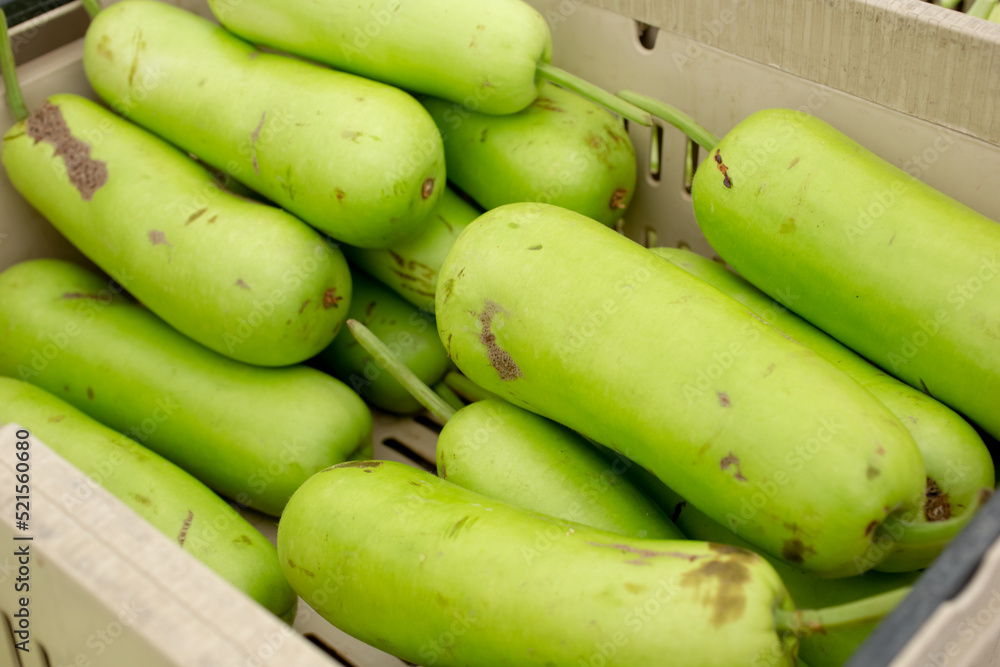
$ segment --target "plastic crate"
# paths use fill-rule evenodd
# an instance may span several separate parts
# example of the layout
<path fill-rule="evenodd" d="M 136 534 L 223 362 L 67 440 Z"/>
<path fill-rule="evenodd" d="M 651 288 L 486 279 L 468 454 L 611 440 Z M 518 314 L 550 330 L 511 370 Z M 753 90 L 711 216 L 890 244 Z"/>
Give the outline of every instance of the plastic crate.
<path fill-rule="evenodd" d="M 754 111 L 775 106 L 800 108 L 824 119 L 885 158 L 993 219 L 1000 220 L 1000 199 L 995 196 L 1000 164 L 1000 27 L 915 0 L 591 0 L 529 0 L 550 20 L 556 63 L 611 90 L 629 88 L 671 101 L 720 134 Z M 87 665 L 325 666 L 394 667 L 406 664 L 337 631 L 302 603 L 292 631 L 182 551 L 39 442 L 32 441 L 32 525 L 31 653 L 14 652 L 17 564 L 12 548 L 0 547 L 0 666 Z M 1000 546 L 1000 503 L 991 503 L 920 581 L 914 594 L 886 621 L 854 660 L 860 665 L 1000 665 Z M 696 226 L 684 180 L 688 140 L 671 127 L 663 128 L 661 170 L 655 175 L 644 167 L 650 144 L 650 129 L 630 127 L 640 161 L 639 186 L 622 231 L 638 242 L 688 246 L 709 256 L 713 253 Z M 59 22 L 44 15 L 14 29 L 25 48 L 45 53 L 24 63 L 19 72 L 28 105 L 33 108 L 51 93 L 68 92 L 94 97 L 82 73 L 82 41 L 67 42 L 66 15 L 87 21 L 74 2 L 58 10 Z M 88 262 L 0 178 L 0 269 L 29 257 L 59 257 Z M 376 456 L 433 470 L 436 425 L 425 417 L 405 419 L 376 415 Z M 0 430 L 0 545 L 15 545 L 13 483 L 15 424 Z M 248 512 L 248 519 L 273 540 L 275 520 Z M 186 0 L 176 3 L 208 15 L 203 0 Z M 0 125 L 8 127 L 13 119 L 3 106 Z M 86 499 L 65 503 L 67 492 Z"/>

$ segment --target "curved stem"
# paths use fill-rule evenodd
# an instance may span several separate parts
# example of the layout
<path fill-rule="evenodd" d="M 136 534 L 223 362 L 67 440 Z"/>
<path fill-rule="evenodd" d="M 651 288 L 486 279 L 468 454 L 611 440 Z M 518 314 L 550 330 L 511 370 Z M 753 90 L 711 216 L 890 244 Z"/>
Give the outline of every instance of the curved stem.
<path fill-rule="evenodd" d="M 632 121 L 644 126 L 652 126 L 652 121 L 649 114 L 624 100 L 593 84 L 549 63 L 539 62 L 537 68 L 538 76 L 577 93 L 591 100 Z"/>
<path fill-rule="evenodd" d="M 967 12 L 968 15 L 977 17 L 983 19 L 987 19 L 997 5 L 997 0 L 975 0 L 974 4 L 969 9 Z"/>
<path fill-rule="evenodd" d="M 893 610 L 911 591 L 911 587 L 905 587 L 896 590 L 841 605 L 815 610 L 788 610 L 780 609 L 775 611 L 775 621 L 778 629 L 789 631 L 799 637 L 803 637 L 830 629 L 880 619 Z"/>
<path fill-rule="evenodd" d="M 457 393 L 456 393 L 442 380 L 433 386 L 433 390 L 450 406 L 457 411 L 465 407 L 465 404 Z"/>
<path fill-rule="evenodd" d="M 99 0 L 81 0 L 84 8 L 88 14 L 91 20 L 100 12 L 102 8 Z"/>
<path fill-rule="evenodd" d="M 690 116 L 675 107 L 656 99 L 628 90 L 618 91 L 617 96 L 627 101 L 661 119 L 679 129 L 689 137 L 707 150 L 714 148 L 719 143 L 720 138 L 702 126 Z"/>
<path fill-rule="evenodd" d="M 0 9 L 0 69 L 12 113 L 18 122 L 28 117 L 28 111 L 25 105 L 20 85 L 17 78 L 16 67 L 5 14 Z"/>
<path fill-rule="evenodd" d="M 491 392 L 478 386 L 461 373 L 452 371 L 446 374 L 444 380 L 445 384 L 466 400 L 471 402 L 475 402 L 483 400 L 498 399 L 499 397 Z"/>
<path fill-rule="evenodd" d="M 424 383 L 391 352 L 367 327 L 355 320 L 349 319 L 347 324 L 352 334 L 361 346 L 372 356 L 374 360 L 405 388 L 415 399 L 444 424 L 457 412 Z"/>

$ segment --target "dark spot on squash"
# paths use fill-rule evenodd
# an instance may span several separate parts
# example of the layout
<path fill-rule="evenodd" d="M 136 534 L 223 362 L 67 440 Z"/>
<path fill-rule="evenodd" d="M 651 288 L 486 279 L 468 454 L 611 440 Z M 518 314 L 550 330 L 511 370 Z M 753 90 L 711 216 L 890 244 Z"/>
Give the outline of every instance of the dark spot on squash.
<path fill-rule="evenodd" d="M 497 302 L 487 299 L 484 304 L 484 308 L 478 316 L 482 329 L 479 339 L 486 349 L 490 364 L 494 367 L 502 381 L 516 380 L 525 376 L 508 352 L 502 349 L 496 342 L 496 336 L 492 331 L 493 319 L 498 313 L 505 312 Z"/>
<path fill-rule="evenodd" d="M 169 247 L 173 247 L 166 238 L 164 232 L 160 230 L 148 230 L 148 236 L 149 240 L 152 245 L 165 245 Z"/>
<path fill-rule="evenodd" d="M 193 511 L 189 510 L 186 518 L 183 523 L 180 531 L 177 538 L 179 545 L 183 547 L 187 534 L 193 520 L 194 515 Z"/>
<path fill-rule="evenodd" d="M 382 465 L 382 461 L 374 460 L 369 460 L 365 461 L 350 461 L 337 464 L 326 470 L 338 468 L 347 468 L 351 467 L 360 468 L 369 471 Z"/>
<path fill-rule="evenodd" d="M 447 534 L 447 538 L 455 538 L 463 528 L 471 527 L 479 518 L 476 517 L 465 516 L 454 524 Z"/>
<path fill-rule="evenodd" d="M 83 299 L 100 300 L 101 296 L 97 294 L 87 294 L 76 292 L 71 293 L 64 293 L 61 298 L 66 299 Z"/>
<path fill-rule="evenodd" d="M 647 559 L 661 556 L 681 559 L 689 562 L 693 562 L 697 560 L 711 557 L 707 554 L 692 554 L 680 552 L 668 551 L 661 551 L 649 549 L 638 548 L 628 544 L 620 543 L 609 543 L 591 542 L 587 541 L 588 545 L 597 547 L 615 549 L 627 553 L 637 554 L 641 559 Z"/>
<path fill-rule="evenodd" d="M 346 194 L 343 190 L 339 188 L 335 188 L 334 192 L 336 197 L 338 201 L 344 199 L 346 195 Z"/>
<path fill-rule="evenodd" d="M 185 222 L 185 226 L 189 225 L 196 220 L 207 211 L 207 208 L 203 208 L 193 213 Z"/>
<path fill-rule="evenodd" d="M 489 131 L 488 127 L 482 130 L 479 141 L 482 143 L 485 142 Z"/>
<path fill-rule="evenodd" d="M 47 101 L 26 118 L 26 134 L 35 140 L 35 144 L 45 141 L 55 146 L 54 157 L 60 157 L 64 161 L 69 181 L 79 192 L 84 201 L 91 201 L 95 193 L 107 182 L 108 176 L 107 166 L 105 162 L 91 158 L 91 145 L 73 136 L 58 106 Z"/>
<path fill-rule="evenodd" d="M 731 189 L 733 184 L 728 172 L 728 167 L 724 163 L 719 150 L 717 149 L 715 153 L 714 158 L 718 166 L 718 168 L 724 177 L 723 182 L 724 186 Z"/>
<path fill-rule="evenodd" d="M 252 133 L 250 145 L 251 149 L 251 159 L 253 168 L 256 175 L 260 176 L 259 164 L 256 149 L 256 143 L 259 138 L 260 132 L 264 124 L 266 117 L 266 111 L 264 111 L 258 124 L 258 125 Z"/>
<path fill-rule="evenodd" d="M 376 302 L 372 301 L 373 302 L 370 302 L 366 308 L 366 317 L 370 318 L 376 306 Z"/>
<path fill-rule="evenodd" d="M 800 157 L 795 157 L 791 162 L 789 165 L 788 169 L 790 169 L 794 167 L 799 163 L 800 159 Z"/>
<path fill-rule="evenodd" d="M 942 491 L 934 479 L 926 477 L 926 485 L 924 511 L 925 519 L 929 522 L 941 521 L 949 519 L 952 515 L 952 510 L 949 499 L 949 494 Z"/>
<path fill-rule="evenodd" d="M 60 422 L 65 419 L 66 415 L 58 415 L 51 417 L 47 420 L 51 423 L 56 423 Z"/>
<path fill-rule="evenodd" d="M 539 97 L 531 104 L 540 109 L 564 114 L 565 110 L 557 105 L 553 99 L 543 97 Z"/>
<path fill-rule="evenodd" d="M 881 470 L 869 464 L 866 470 L 866 475 L 867 479 L 871 480 L 876 478 L 881 475 Z"/>
<path fill-rule="evenodd" d="M 538 244 L 527 248 L 529 250 L 538 250 L 542 249 L 542 245 Z"/>
<path fill-rule="evenodd" d="M 795 218 L 789 218 L 788 222 L 782 224 L 779 230 L 780 234 L 790 234 L 795 233 L 796 229 Z"/>
<path fill-rule="evenodd" d="M 866 537 L 870 535 L 878 526 L 878 521 L 874 520 L 867 525 L 864 533 Z"/>
<path fill-rule="evenodd" d="M 793 563 L 800 564 L 804 563 L 804 557 L 807 553 L 815 553 L 814 549 L 805 545 L 802 541 L 798 539 L 786 540 L 783 545 L 782 552 L 782 557 L 786 560 Z"/>
<path fill-rule="evenodd" d="M 143 505 L 148 506 L 152 506 L 152 500 L 148 496 L 138 493 L 133 493 L 129 495 L 131 495 L 134 500 Z"/>
<path fill-rule="evenodd" d="M 614 190 L 609 202 L 609 208 L 612 210 L 621 210 L 626 208 L 626 204 L 625 202 L 628 192 L 626 189 L 621 188 Z"/>
<path fill-rule="evenodd" d="M 744 587 L 751 579 L 749 567 L 738 559 L 724 559 L 720 558 L 706 562 L 696 569 L 684 574 L 681 581 L 681 585 L 699 590 L 708 589 L 706 593 L 699 595 L 700 601 L 712 609 L 712 625 L 718 628 L 743 618 L 746 606 L 746 594 Z"/>
<path fill-rule="evenodd" d="M 217 220 L 218 216 L 219 215 L 213 215 L 207 222 L 207 224 L 211 224 L 215 222 Z"/>
<path fill-rule="evenodd" d="M 289 558 L 287 562 L 290 567 L 301 572 L 307 576 L 311 578 L 315 578 L 315 573 L 303 567 L 296 564 L 293 560 Z"/>
<path fill-rule="evenodd" d="M 244 534 L 239 537 L 234 539 L 234 542 L 239 542 L 248 545 L 252 546 L 253 542 L 251 538 Z"/>
<path fill-rule="evenodd" d="M 720 469 L 725 470 L 729 469 L 730 467 L 734 468 L 734 477 L 737 481 L 746 482 L 747 480 L 742 473 L 739 459 L 731 450 L 725 457 L 720 460 Z"/>
<path fill-rule="evenodd" d="M 235 282 L 235 285 L 244 289 L 249 290 L 251 289 L 247 283 L 241 278 Z"/>
<path fill-rule="evenodd" d="M 336 295 L 336 287 L 328 288 L 328 289 L 324 292 L 323 301 L 323 305 L 324 309 L 328 309 L 332 307 L 338 307 L 339 302 L 344 298 Z"/>
<path fill-rule="evenodd" d="M 89 400 L 94 400 L 94 392 L 92 388 L 93 387 L 88 386 L 86 390 L 87 396 Z"/>
<path fill-rule="evenodd" d="M 716 392 L 719 399 L 720 405 L 723 407 L 729 407 L 731 404 L 731 402 L 727 393 L 728 392 Z"/>
<path fill-rule="evenodd" d="M 423 182 L 421 192 L 422 198 L 426 200 L 433 194 L 435 182 L 435 178 L 428 178 Z"/>

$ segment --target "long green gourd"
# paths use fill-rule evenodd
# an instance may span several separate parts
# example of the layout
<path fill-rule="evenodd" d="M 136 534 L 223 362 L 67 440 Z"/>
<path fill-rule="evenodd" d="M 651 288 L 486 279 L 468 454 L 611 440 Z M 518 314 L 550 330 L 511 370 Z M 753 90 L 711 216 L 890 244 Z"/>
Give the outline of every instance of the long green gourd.
<path fill-rule="evenodd" d="M 416 237 L 387 249 L 365 249 L 348 246 L 341 247 L 351 262 L 382 282 L 408 301 L 424 311 L 433 314 L 438 271 L 442 262 L 461 231 L 479 215 L 480 211 L 466 202 L 447 186 L 440 199 L 424 224 L 424 228 Z"/>
<path fill-rule="evenodd" d="M 664 539 L 684 539 L 682 535 L 660 509 L 630 483 L 613 474 L 608 461 L 571 431 L 560 425 L 501 400 L 484 400 L 455 410 L 430 389 L 374 332 L 358 321 L 349 320 L 350 332 L 375 362 L 389 374 L 444 425 L 438 437 L 436 450 L 438 474 L 461 486 L 520 508 L 626 535 Z M 572 455 L 582 446 L 590 449 L 589 454 Z"/>
<path fill-rule="evenodd" d="M 218 352 L 238 360 L 261 365 L 286 365 L 306 360 L 327 346 L 343 324 L 350 298 L 350 275 L 342 253 L 305 224 L 279 209 L 239 198 L 219 186 L 210 173 L 177 149 L 83 97 L 56 94 L 7 131 L 3 140 L 2 163 L 13 186 L 79 249 L 178 330 Z"/>
<path fill-rule="evenodd" d="M 634 194 L 636 179 L 636 155 L 628 133 L 619 121 L 598 105 L 576 94 L 546 82 L 538 97 L 525 109 L 515 114 L 499 116 L 455 108 L 454 104 L 438 98 L 421 99 L 442 132 L 449 179 L 486 209 L 517 202 L 538 201 L 568 208 L 612 227 L 622 217 Z"/>
<path fill-rule="evenodd" d="M 349 316 L 367 326 L 392 349 L 393 353 L 417 375 L 424 384 L 434 384 L 443 377 L 451 365 L 438 337 L 433 318 L 418 310 L 391 290 L 359 272 L 353 272 L 354 294 Z M 396 380 L 371 359 L 369 354 L 345 329 L 317 358 L 321 365 L 331 370 L 333 374 L 357 392 L 367 402 L 381 409 L 400 414 L 413 413 L 420 409 L 420 403 Z"/>
<path fill-rule="evenodd" d="M 940 521 L 978 508 L 983 493 L 991 493 L 995 484 L 994 464 L 989 450 L 974 429 L 954 412 L 933 399 L 884 373 L 824 333 L 801 319 L 724 266 L 688 250 L 669 248 L 653 248 L 653 252 L 730 296 L 762 318 L 838 367 L 870 392 L 894 414 L 912 435 L 921 452 L 927 472 L 927 494 L 917 520 Z M 711 380 L 707 374 L 691 391 Z"/>
<path fill-rule="evenodd" d="M 926 475 L 918 447 L 896 418 L 857 383 L 807 348 L 788 340 L 727 296 L 598 223 L 569 211 L 539 203 L 502 206 L 483 215 L 464 232 L 442 266 L 436 306 L 439 335 L 455 363 L 471 380 L 515 404 L 554 419 L 639 463 L 713 517 L 759 548 L 810 571 L 836 577 L 857 574 L 887 558 L 894 549 L 924 543 L 940 544 L 955 534 L 960 519 L 916 526 L 904 519 L 923 505 Z M 683 390 L 727 354 L 733 357 L 726 372 L 697 395 Z"/>
<path fill-rule="evenodd" d="M 995 437 L 1000 437 L 1000 344 L 1000 225 L 889 164 L 823 121 L 796 110 L 774 109 L 757 112 L 739 123 L 721 141 L 685 115 L 662 103 L 628 91 L 621 95 L 675 124 L 710 150 L 710 156 L 695 175 L 692 192 L 695 213 L 702 231 L 715 250 L 748 280 L 787 307 L 902 380 L 960 412 Z"/>
<path fill-rule="evenodd" d="M 798 607 L 815 609 L 851 603 L 913 585 L 920 572 L 897 573 L 893 574 L 870 571 L 860 576 L 831 580 L 805 573 L 777 559 L 764 554 L 764 558 L 774 567 Z M 752 546 L 707 516 L 646 471 L 635 465 L 629 465 L 626 474 L 675 521 L 688 538 L 751 549 Z M 799 657 L 813 667 L 842 667 L 875 627 L 880 619 L 874 618 L 854 624 L 824 627 L 821 631 L 802 637 L 799 647 Z M 625 465 L 632 462 L 620 462 Z"/>
<path fill-rule="evenodd" d="M 301 366 L 273 369 L 237 363 L 198 345 L 122 295 L 120 287 L 79 266 L 59 260 L 29 260 L 0 272 L 0 374 L 31 382 L 118 431 L 131 436 L 195 476 L 218 493 L 266 513 L 278 516 L 293 491 L 312 474 L 330 465 L 371 452 L 371 414 L 361 399 L 343 383 L 317 370 Z"/>
<path fill-rule="evenodd" d="M 374 0 L 362 4 L 345 0 L 210 0 L 210 8 L 223 25 L 242 37 L 401 88 L 447 99 L 456 105 L 487 113 L 505 115 L 522 110 L 538 96 L 544 78 L 589 96 L 635 122 L 650 126 L 649 114 L 551 64 L 552 37 L 544 17 L 522 0 Z"/>
<path fill-rule="evenodd" d="M 794 666 L 797 638 L 818 628 L 884 615 L 908 592 L 904 590 L 842 607 L 816 611 L 796 611 L 775 570 L 756 554 L 730 546 L 689 541 L 637 539 L 528 513 L 405 465 L 386 461 L 341 463 L 314 476 L 296 492 L 284 512 L 278 533 L 279 560 L 292 587 L 321 615 L 343 631 L 410 662 L 455 667 L 509 667 L 536 665 L 618 664 L 633 667 L 659 667 L 665 660 L 692 667 L 729 667 L 740 664 Z M 543 548 L 538 548 L 539 536 L 554 535 Z"/>
<path fill-rule="evenodd" d="M 15 422 L 25 427 L 54 451 L 116 497 L 181 547 L 266 608 L 290 623 L 296 611 L 297 597 L 283 576 L 274 547 L 229 505 L 188 473 L 128 438 L 98 423 L 66 402 L 35 386 L 10 378 L 0 377 L 0 423 Z M 65 489 L 61 500 L 70 508 L 87 496 L 78 489 Z"/>
<path fill-rule="evenodd" d="M 86 34 L 83 63 L 89 82 L 103 99 L 129 118 L 227 173 L 336 239 L 361 247 L 389 247 L 418 233 L 445 185 L 445 170 L 440 135 L 426 112 L 412 97 L 392 87 L 283 56 L 264 53 L 202 17 L 161 2 L 130 0 L 109 6 L 97 15 Z"/>

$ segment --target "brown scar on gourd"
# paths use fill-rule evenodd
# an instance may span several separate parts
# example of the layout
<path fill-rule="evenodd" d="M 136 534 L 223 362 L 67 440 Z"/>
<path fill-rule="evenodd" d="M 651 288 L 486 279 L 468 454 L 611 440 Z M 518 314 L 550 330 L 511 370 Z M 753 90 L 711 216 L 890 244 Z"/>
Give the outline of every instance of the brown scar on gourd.
<path fill-rule="evenodd" d="M 554 100 L 542 97 L 538 97 L 533 103 L 533 106 L 541 109 L 564 114 L 565 110 L 557 105 Z"/>
<path fill-rule="evenodd" d="M 928 476 L 926 479 L 926 485 L 924 509 L 924 513 L 925 519 L 929 522 L 941 521 L 949 519 L 952 515 L 952 510 L 948 494 L 942 491 L 934 479 Z"/>
<path fill-rule="evenodd" d="M 729 407 L 731 404 L 731 402 L 727 392 L 716 392 L 719 399 L 720 405 L 723 407 Z"/>
<path fill-rule="evenodd" d="M 615 549 L 628 553 L 636 554 L 642 559 L 651 558 L 661 556 L 683 559 L 689 562 L 693 562 L 700 559 L 712 557 L 710 554 L 690 554 L 679 552 L 665 551 L 637 548 L 627 544 L 619 543 L 608 543 L 592 542 L 588 541 L 587 544 L 591 546 Z"/>
<path fill-rule="evenodd" d="M 522 371 L 507 351 L 503 350 L 496 342 L 495 334 L 491 330 L 493 318 L 497 313 L 505 312 L 500 305 L 491 300 L 486 299 L 483 310 L 477 316 L 482 328 L 479 339 L 487 351 L 488 358 L 490 363 L 498 373 L 501 380 L 506 381 L 524 378 Z"/>
<path fill-rule="evenodd" d="M 718 166 L 724 177 L 723 182 L 725 187 L 731 189 L 733 184 L 732 180 L 728 174 L 728 167 L 724 163 L 718 148 L 715 152 L 714 158 Z"/>
<path fill-rule="evenodd" d="M 746 606 L 746 594 L 744 587 L 751 579 L 748 567 L 737 559 L 718 559 L 704 563 L 694 570 L 684 574 L 681 581 L 682 586 L 700 589 L 706 585 L 715 589 L 715 595 L 708 594 L 703 597 L 705 604 L 713 609 L 712 625 L 717 628 L 740 619 L 744 614 Z"/>
<path fill-rule="evenodd" d="M 306 299 L 301 305 L 298 311 L 299 314 L 302 314 L 307 306 L 310 302 L 311 301 L 310 299 Z"/>
<path fill-rule="evenodd" d="M 256 150 L 256 143 L 258 139 L 266 118 L 266 111 L 264 111 L 258 125 L 251 135 L 251 161 L 256 175 L 260 175 L 259 165 Z"/>
<path fill-rule="evenodd" d="M 335 287 L 327 289 L 324 293 L 323 300 L 323 305 L 324 309 L 328 309 L 332 307 L 339 308 L 338 304 L 344 298 L 340 296 L 337 296 Z"/>
<path fill-rule="evenodd" d="M 84 200 L 91 201 L 95 192 L 107 182 L 108 176 L 107 163 L 91 158 L 91 145 L 73 136 L 58 106 L 47 101 L 26 118 L 26 134 L 37 142 L 46 141 L 55 147 L 54 157 L 61 157 L 65 164 L 69 181 L 77 189 Z"/>
<path fill-rule="evenodd" d="M 423 199 L 426 199 L 430 197 L 434 190 L 435 180 L 434 178 L 426 178 L 422 185 L 421 194 Z"/>
<path fill-rule="evenodd" d="M 189 217 L 185 223 L 185 227 L 196 220 L 206 212 L 208 208 L 202 208 L 195 212 Z"/>
<path fill-rule="evenodd" d="M 365 469 L 366 471 L 381 466 L 383 461 L 375 461 L 371 460 L 367 461 L 350 461 L 341 463 L 326 469 L 331 470 L 337 468 L 344 468 L 353 467 Z"/>
<path fill-rule="evenodd" d="M 251 289 L 247 283 L 241 278 L 235 282 L 235 285 L 244 289 L 250 290 Z"/>
<path fill-rule="evenodd" d="M 315 573 L 303 567 L 296 564 L 293 560 L 289 558 L 287 562 L 290 567 L 299 571 L 311 578 L 315 578 Z"/>
<path fill-rule="evenodd" d="M 191 525 L 194 516 L 193 511 L 189 510 L 186 518 L 178 535 L 177 539 L 180 546 L 183 547 L 186 537 L 188 531 Z"/>
<path fill-rule="evenodd" d="M 169 247 L 173 247 L 166 238 L 165 233 L 160 230 L 148 230 L 148 236 L 149 240 L 152 245 L 165 245 Z"/>
<path fill-rule="evenodd" d="M 815 551 L 812 547 L 806 545 L 799 539 L 785 541 L 782 548 L 782 557 L 786 560 L 793 563 L 800 564 L 804 562 L 804 557 L 807 552 L 814 555 Z"/>
<path fill-rule="evenodd" d="M 626 208 L 625 200 L 628 193 L 627 189 L 617 188 L 612 194 L 609 204 L 609 208 L 612 210 L 621 210 Z"/>
<path fill-rule="evenodd" d="M 739 459 L 731 450 L 724 458 L 720 460 L 720 469 L 725 470 L 731 467 L 735 468 L 734 479 L 743 482 L 748 481 L 742 473 Z"/>

